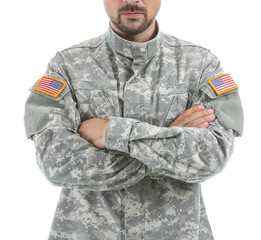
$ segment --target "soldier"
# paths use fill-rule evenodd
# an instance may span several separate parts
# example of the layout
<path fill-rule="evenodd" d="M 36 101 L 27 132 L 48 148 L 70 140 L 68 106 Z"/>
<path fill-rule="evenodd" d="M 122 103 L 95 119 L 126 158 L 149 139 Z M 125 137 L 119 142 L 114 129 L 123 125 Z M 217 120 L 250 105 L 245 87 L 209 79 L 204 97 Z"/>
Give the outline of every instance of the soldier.
<path fill-rule="evenodd" d="M 176 38 L 160 32 L 155 18 L 160 6 L 161 0 L 104 0 L 105 9 L 110 19 L 110 26 L 107 33 L 59 52 L 50 62 L 44 76 L 34 84 L 26 104 L 25 123 L 27 137 L 33 139 L 36 149 L 37 163 L 48 180 L 57 186 L 61 186 L 62 190 L 50 233 L 49 240 L 81 240 L 86 239 L 119 240 L 128 239 L 177 240 L 209 240 L 213 239 L 202 197 L 200 183 L 220 172 L 228 161 L 233 150 L 234 137 L 242 135 L 243 115 L 237 85 L 229 74 L 224 73 L 219 60 L 206 48 Z"/>

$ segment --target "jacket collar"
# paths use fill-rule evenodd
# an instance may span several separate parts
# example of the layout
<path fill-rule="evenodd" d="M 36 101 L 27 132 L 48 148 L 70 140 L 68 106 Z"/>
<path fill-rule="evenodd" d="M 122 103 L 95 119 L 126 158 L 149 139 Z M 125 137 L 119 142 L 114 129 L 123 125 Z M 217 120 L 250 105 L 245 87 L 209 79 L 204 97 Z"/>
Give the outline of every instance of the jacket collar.
<path fill-rule="evenodd" d="M 160 40 L 160 35 L 159 29 L 158 31 L 156 37 L 149 41 L 140 43 L 141 42 L 134 42 L 126 40 L 122 38 L 113 31 L 111 27 L 110 26 L 106 34 L 106 38 L 108 43 L 113 49 L 113 50 L 122 55 L 129 58 L 135 59 L 139 58 L 143 59 L 147 59 L 155 55 L 158 49 L 158 47 Z M 158 24 L 157 23 L 157 28 L 158 29 Z"/>

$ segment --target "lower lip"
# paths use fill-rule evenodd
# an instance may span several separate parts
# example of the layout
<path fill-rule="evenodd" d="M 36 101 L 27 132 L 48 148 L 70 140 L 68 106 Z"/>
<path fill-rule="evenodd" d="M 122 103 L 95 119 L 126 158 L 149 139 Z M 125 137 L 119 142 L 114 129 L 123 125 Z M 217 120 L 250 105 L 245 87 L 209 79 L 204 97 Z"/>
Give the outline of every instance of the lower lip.
<path fill-rule="evenodd" d="M 124 13 L 122 14 L 128 18 L 137 18 L 141 16 L 143 14 L 141 13 Z"/>

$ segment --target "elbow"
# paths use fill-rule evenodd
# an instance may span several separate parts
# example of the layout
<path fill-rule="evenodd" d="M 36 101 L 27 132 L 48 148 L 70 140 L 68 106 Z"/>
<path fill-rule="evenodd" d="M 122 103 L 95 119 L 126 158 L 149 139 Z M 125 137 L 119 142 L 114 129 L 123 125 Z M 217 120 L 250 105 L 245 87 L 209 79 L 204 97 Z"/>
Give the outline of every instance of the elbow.
<path fill-rule="evenodd" d="M 194 170 L 195 174 L 193 174 L 189 180 L 190 183 L 200 183 L 205 181 L 217 175 L 222 172 L 226 165 L 229 159 L 229 155 L 227 154 L 222 154 L 224 153 L 217 155 L 216 156 L 212 155 L 208 157 L 203 158 L 200 165 Z"/>
<path fill-rule="evenodd" d="M 36 154 L 37 164 L 45 178 L 53 185 L 58 186 L 63 186 L 67 187 L 67 185 L 69 186 L 73 179 L 74 178 L 78 179 L 76 177 L 80 175 L 75 171 L 74 172 L 73 167 L 70 162 L 66 162 L 60 157 L 54 154 L 49 154 L 41 152 L 36 152 Z"/>
<path fill-rule="evenodd" d="M 215 176 L 220 173 L 223 169 L 223 167 L 218 167 L 214 169 L 207 168 L 209 169 L 203 168 L 205 169 L 200 169 L 196 172 L 198 173 L 190 174 L 189 176 L 185 176 L 182 180 L 187 183 L 201 183 Z"/>
<path fill-rule="evenodd" d="M 197 179 L 196 178 L 194 182 L 196 182 L 200 183 L 205 181 L 219 174 L 223 170 L 225 165 L 224 164 L 220 164 L 218 163 L 214 168 L 212 167 L 207 167 L 207 168 L 203 170 L 204 169 L 200 169 L 199 172 Z"/>
<path fill-rule="evenodd" d="M 42 173 L 47 180 L 49 182 L 53 185 L 56 186 L 60 186 L 58 187 L 64 186 L 64 181 L 61 179 L 65 179 L 65 178 L 64 174 L 62 174 L 60 169 L 56 167 L 57 168 L 51 168 L 53 167 L 43 165 L 42 163 L 38 161 L 37 163 Z"/>
<path fill-rule="evenodd" d="M 200 158 L 199 164 L 197 168 L 198 177 L 196 181 L 199 182 L 203 182 L 208 179 L 213 177 L 222 172 L 230 158 L 232 154 L 233 150 L 233 139 L 232 135 L 229 137 L 220 136 L 216 134 L 216 140 L 213 145 L 206 144 L 207 147 L 205 151 L 200 153 L 198 156 L 199 160 Z M 227 134 L 231 134 L 230 130 Z"/>

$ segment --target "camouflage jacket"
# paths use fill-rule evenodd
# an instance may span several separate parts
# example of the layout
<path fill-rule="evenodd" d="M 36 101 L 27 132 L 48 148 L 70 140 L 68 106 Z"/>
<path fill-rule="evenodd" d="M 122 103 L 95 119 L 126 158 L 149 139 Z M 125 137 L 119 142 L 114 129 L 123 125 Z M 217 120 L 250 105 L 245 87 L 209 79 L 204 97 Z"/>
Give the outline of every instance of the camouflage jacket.
<path fill-rule="evenodd" d="M 218 96 L 208 80 L 224 74 L 219 61 L 209 50 L 199 46 L 159 32 L 155 38 L 148 42 L 142 43 L 129 42 L 121 38 L 110 29 L 104 35 L 69 48 L 60 52 L 50 61 L 45 76 L 60 81 L 63 87 L 55 96 L 34 87 L 26 103 L 25 122 L 27 137 L 32 138 L 35 142 L 37 163 L 49 182 L 62 187 L 60 198 L 48 240 L 81 240 L 85 239 L 102 240 L 144 239 L 159 240 L 209 240 L 213 239 L 202 197 L 200 183 L 220 172 L 226 164 L 232 153 L 234 137 L 242 134 L 243 121 L 241 104 L 237 89 Z M 206 129 L 175 127 L 167 128 L 183 111 L 197 104 L 202 104 L 215 110 L 216 120 Z M 91 118 L 103 118 L 111 120 L 106 135 L 106 149 L 101 150 L 79 136 L 77 130 L 81 122 Z"/>

